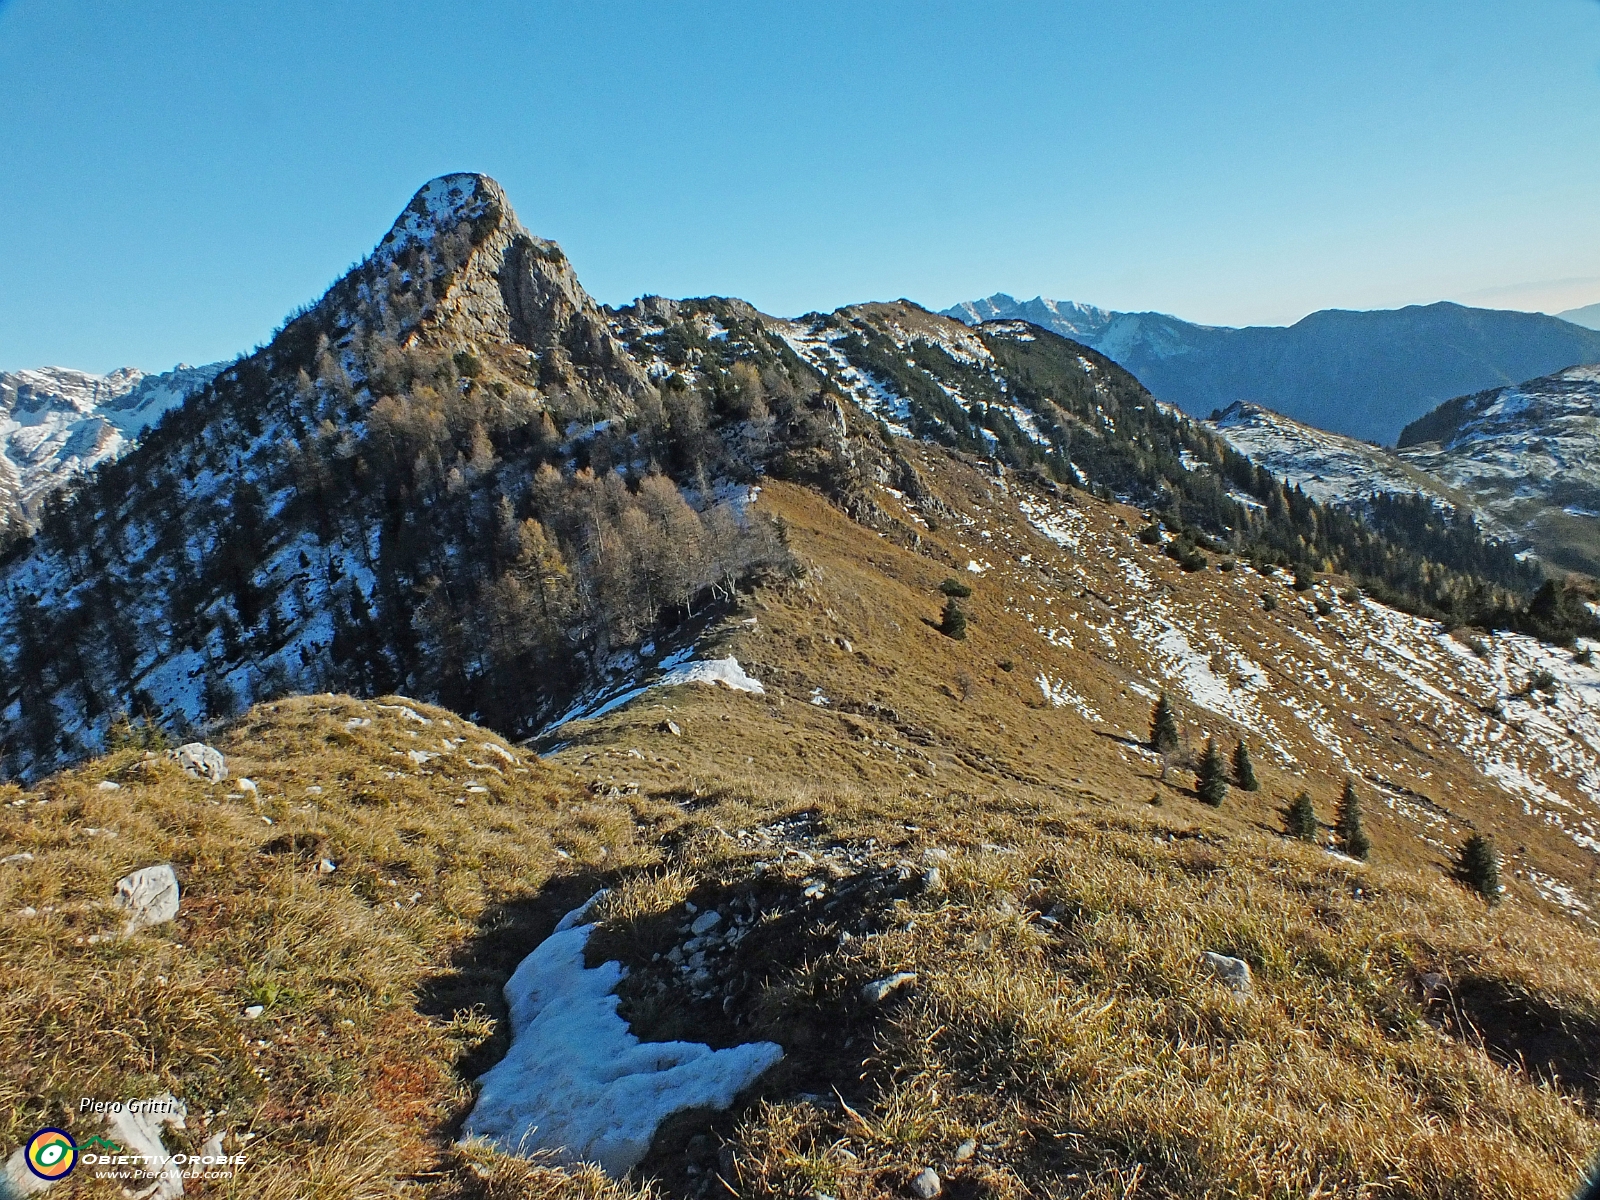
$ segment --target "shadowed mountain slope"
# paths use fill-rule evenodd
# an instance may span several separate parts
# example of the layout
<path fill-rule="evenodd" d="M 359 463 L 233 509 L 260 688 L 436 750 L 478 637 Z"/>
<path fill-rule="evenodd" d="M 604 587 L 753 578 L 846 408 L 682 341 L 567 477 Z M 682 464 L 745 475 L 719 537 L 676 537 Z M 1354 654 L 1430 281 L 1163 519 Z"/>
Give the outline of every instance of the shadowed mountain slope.
<path fill-rule="evenodd" d="M 1600 577 L 1600 367 L 1578 367 L 1547 377 L 1454 399 L 1407 426 L 1400 436 L 1400 456 L 1470 499 L 1474 506 L 1533 547 L 1548 563 Z"/>

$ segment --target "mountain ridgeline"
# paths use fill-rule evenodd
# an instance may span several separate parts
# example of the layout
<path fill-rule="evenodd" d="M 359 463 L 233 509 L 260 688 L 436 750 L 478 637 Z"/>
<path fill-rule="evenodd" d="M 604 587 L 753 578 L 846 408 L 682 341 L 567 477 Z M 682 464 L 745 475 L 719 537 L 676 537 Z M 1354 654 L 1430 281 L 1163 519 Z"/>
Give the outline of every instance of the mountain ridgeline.
<path fill-rule="evenodd" d="M 874 483 L 920 492 L 897 435 L 922 437 L 1035 479 L 1141 505 L 1158 516 L 1171 554 L 1191 570 L 1243 556 L 1305 576 L 1333 570 L 1417 613 L 1517 625 L 1559 639 L 1592 616 L 1463 516 L 1416 499 L 1378 503 L 1367 518 L 1316 503 L 1230 449 L 1222 439 L 1155 400 L 1130 374 L 1093 350 L 1021 321 L 988 322 L 974 330 L 901 301 L 783 322 L 734 300 L 644 301 L 607 311 L 586 295 L 560 248 L 523 230 L 497 184 L 481 175 L 448 175 L 423 187 L 375 251 L 322 298 L 154 426 L 135 450 L 47 503 L 37 534 L 13 548 L 0 571 L 0 749 L 6 774 L 30 776 L 99 748 L 119 712 L 177 728 L 234 714 L 258 699 L 303 691 L 402 692 L 448 705 L 514 737 L 537 731 L 605 664 L 644 642 L 671 637 L 730 602 L 737 589 L 797 571 L 782 528 L 748 503 L 766 476 L 811 485 L 857 519 L 904 539 L 871 498 Z"/>
<path fill-rule="evenodd" d="M 1024 319 L 1096 348 L 1135 374 L 1159 398 L 1199 417 L 1240 400 L 1256 402 L 1305 424 L 1392 446 L 1406 424 L 1453 397 L 1546 375 L 1575 365 L 1600 362 L 1600 331 L 1543 314 L 1471 308 L 1447 302 L 1372 312 L 1325 310 L 1310 314 L 1292 326 L 1231 328 L 1199 325 L 1161 313 L 1118 313 L 1042 297 L 1026 302 L 1001 294 L 949 308 L 945 314 L 971 323 L 994 319 Z"/>
<path fill-rule="evenodd" d="M 1549 564 L 1600 578 L 1600 460 L 1594 451 L 1600 434 L 1600 366 L 1575 367 L 1550 376 L 1454 399 L 1406 426 L 1399 438 L 1399 451 L 1406 460 L 1456 490 L 1503 527 L 1513 529 Z"/>

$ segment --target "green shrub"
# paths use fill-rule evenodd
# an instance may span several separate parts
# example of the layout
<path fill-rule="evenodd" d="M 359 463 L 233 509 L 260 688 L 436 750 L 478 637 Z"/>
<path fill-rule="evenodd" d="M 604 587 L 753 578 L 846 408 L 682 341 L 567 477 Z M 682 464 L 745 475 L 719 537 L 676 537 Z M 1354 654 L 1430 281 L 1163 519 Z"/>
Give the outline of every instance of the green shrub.
<path fill-rule="evenodd" d="M 1479 833 L 1472 833 L 1462 846 L 1457 858 L 1454 873 L 1456 879 L 1482 896 L 1490 904 L 1498 903 L 1500 896 L 1500 867 L 1498 851 L 1490 839 Z"/>
<path fill-rule="evenodd" d="M 1214 739 L 1208 739 L 1197 773 L 1196 791 L 1203 802 L 1213 807 L 1220 807 L 1226 799 L 1228 787 L 1228 778 L 1223 759 L 1215 744 Z"/>
<path fill-rule="evenodd" d="M 1236 745 L 1233 755 L 1233 771 L 1235 785 L 1242 790 L 1253 792 L 1259 790 L 1259 784 L 1256 778 L 1246 742 L 1241 738 Z"/>
<path fill-rule="evenodd" d="M 131 720 L 125 711 L 114 716 L 108 730 L 106 740 L 108 753 L 130 748 L 156 751 L 168 748 L 169 740 L 163 730 L 146 716 Z"/>
<path fill-rule="evenodd" d="M 1158 753 L 1165 753 L 1176 750 L 1180 743 L 1180 734 L 1175 714 L 1167 694 L 1162 692 L 1152 709 L 1150 746 Z"/>
<path fill-rule="evenodd" d="M 1363 828 L 1360 807 L 1360 799 L 1352 780 L 1347 778 L 1339 806 L 1335 830 L 1344 852 L 1350 856 L 1365 861 L 1370 853 L 1370 841 Z"/>
<path fill-rule="evenodd" d="M 1206 569 L 1208 561 L 1196 544 L 1186 535 L 1166 545 L 1164 553 L 1176 561 L 1185 572 L 1194 572 Z"/>
<path fill-rule="evenodd" d="M 1315 813 L 1314 805 L 1309 793 L 1301 791 L 1291 803 L 1285 814 L 1285 831 L 1288 836 L 1307 842 L 1314 842 L 1320 826 Z"/>
<path fill-rule="evenodd" d="M 945 636 L 957 640 L 964 640 L 966 636 L 967 616 L 953 596 L 946 601 L 939 629 Z"/>
<path fill-rule="evenodd" d="M 971 587 L 961 580 L 950 576 L 941 582 L 938 590 L 947 597 L 968 598 L 973 593 Z"/>

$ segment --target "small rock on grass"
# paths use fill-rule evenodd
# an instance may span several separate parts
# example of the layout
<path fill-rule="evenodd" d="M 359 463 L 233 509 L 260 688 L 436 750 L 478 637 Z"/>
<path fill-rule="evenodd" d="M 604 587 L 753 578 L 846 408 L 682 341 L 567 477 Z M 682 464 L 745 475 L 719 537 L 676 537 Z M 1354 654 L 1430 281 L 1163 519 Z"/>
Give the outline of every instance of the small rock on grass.
<path fill-rule="evenodd" d="M 1243 960 L 1206 950 L 1202 957 L 1206 963 L 1236 995 L 1242 996 L 1250 994 L 1252 984 L 1251 972 L 1248 963 Z"/>
<path fill-rule="evenodd" d="M 940 1195 L 943 1189 L 942 1181 L 936 1171 L 931 1168 L 924 1168 L 915 1175 L 911 1181 L 910 1187 L 912 1194 L 922 1200 L 931 1200 Z"/>
<path fill-rule="evenodd" d="M 183 1168 L 174 1162 L 163 1141 L 163 1131 L 169 1129 L 181 1131 L 186 1129 L 187 1106 L 168 1092 L 141 1103 L 139 1111 L 127 1110 L 107 1116 L 107 1125 L 111 1138 L 131 1154 L 144 1155 L 147 1164 L 162 1164 L 155 1184 L 138 1194 L 153 1200 L 179 1200 L 184 1192 Z"/>
<path fill-rule="evenodd" d="M 194 742 L 183 745 L 168 754 L 176 760 L 186 773 L 213 783 L 220 783 L 226 779 L 226 760 L 219 750 L 202 743 Z"/>
<path fill-rule="evenodd" d="M 0 1200 L 28 1197 L 41 1193 L 51 1186 L 53 1182 L 35 1175 L 28 1165 L 25 1146 L 17 1148 L 0 1169 Z"/>
<path fill-rule="evenodd" d="M 918 977 L 915 972 L 900 972 L 885 978 L 870 982 L 862 988 L 861 995 L 867 1003 L 875 1005 L 880 1003 L 897 990 L 915 983 Z"/>
<path fill-rule="evenodd" d="M 175 875 L 170 864 L 161 864 L 136 871 L 118 881 L 114 895 L 114 903 L 129 914 L 122 933 L 126 936 L 172 920 L 179 911 L 180 889 Z"/>
<path fill-rule="evenodd" d="M 962 1142 L 955 1151 L 954 1161 L 958 1163 L 964 1163 L 972 1159 L 976 1152 L 977 1146 L 976 1140 L 969 1138 Z"/>

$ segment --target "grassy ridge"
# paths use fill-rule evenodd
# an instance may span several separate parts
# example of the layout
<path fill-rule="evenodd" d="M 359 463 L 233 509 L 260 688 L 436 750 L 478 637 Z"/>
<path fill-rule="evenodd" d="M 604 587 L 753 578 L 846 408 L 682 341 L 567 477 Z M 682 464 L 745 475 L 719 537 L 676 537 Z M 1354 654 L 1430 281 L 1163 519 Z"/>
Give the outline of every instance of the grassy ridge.
<path fill-rule="evenodd" d="M 831 1035 L 817 1024 L 843 1011 L 863 1040 L 828 1066 L 841 1103 L 773 1083 L 712 1129 L 727 1151 L 715 1167 L 742 1196 L 884 1195 L 930 1162 L 974 1195 L 1193 1195 L 1562 1196 L 1600 1132 L 1584 1097 L 1505 1066 L 1506 1047 L 1459 1034 L 1417 981 L 1438 971 L 1460 996 L 1516 997 L 1593 1039 L 1600 1023 L 1589 982 L 1600 968 L 1594 940 L 1513 904 L 1489 910 L 1446 882 L 1340 863 L 1318 851 L 1240 830 L 1198 811 L 1094 812 L 1028 788 L 899 795 L 832 782 L 736 781 L 681 805 L 668 791 L 602 798 L 525 759 L 520 770 L 477 749 L 492 738 L 439 710 L 412 705 L 432 726 L 353 699 L 311 697 L 253 709 L 222 741 L 236 770 L 256 772 L 261 800 L 234 799 L 134 750 L 4 797 L 4 848 L 28 847 L 35 861 L 6 868 L 0 958 L 12 985 L 0 1003 L 0 1041 L 10 1062 L 0 1105 L 8 1145 L 46 1122 L 77 1129 L 76 1097 L 178 1093 L 198 1115 L 188 1136 L 249 1132 L 250 1167 L 221 1194 L 244 1196 L 607 1195 L 616 1189 L 594 1175 L 452 1149 L 448 1136 L 471 1098 L 466 1082 L 502 1052 L 495 992 L 521 955 L 601 877 L 618 885 L 604 913 L 611 948 L 642 971 L 682 900 L 760 884 L 774 897 L 813 870 L 727 835 L 801 813 L 820 844 L 867 847 L 887 860 L 920 864 L 941 850 L 942 886 L 900 896 L 878 934 L 840 943 L 834 932 L 857 917 L 848 907 L 812 912 L 813 939 L 770 939 L 766 977 L 744 1002 L 741 1038 L 780 1033 L 794 1056 Z M 186 885 L 178 922 L 125 941 L 86 943 L 114 922 L 104 898 L 124 870 L 169 858 Z M 688 1128 L 670 1131 L 647 1168 L 670 1194 L 692 1194 L 708 1176 L 683 1174 Z M 1197 964 L 1206 948 L 1243 956 L 1255 968 L 1256 993 L 1239 1001 Z M 896 970 L 917 970 L 919 986 L 881 1009 L 863 1012 L 858 985 Z M 465 746 L 389 780 L 410 750 L 464 736 Z M 731 698 L 695 691 L 681 719 L 705 725 Z M 964 1164 L 953 1153 L 970 1136 L 980 1147 Z"/>

